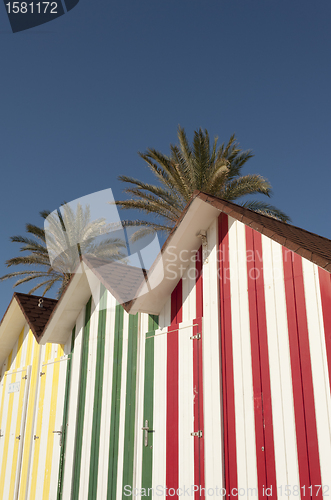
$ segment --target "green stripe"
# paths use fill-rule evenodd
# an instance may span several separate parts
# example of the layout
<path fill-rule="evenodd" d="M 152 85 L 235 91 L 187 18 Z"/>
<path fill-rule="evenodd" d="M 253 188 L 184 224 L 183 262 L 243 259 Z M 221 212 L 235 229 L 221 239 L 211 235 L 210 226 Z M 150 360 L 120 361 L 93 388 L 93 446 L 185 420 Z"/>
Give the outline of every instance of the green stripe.
<path fill-rule="evenodd" d="M 70 390 L 71 376 L 70 378 L 71 370 L 71 356 L 73 352 L 75 339 L 76 326 L 72 330 L 71 345 L 71 353 L 69 356 L 66 375 L 65 389 L 64 406 L 63 412 L 62 433 L 62 442 L 60 454 L 59 467 L 58 483 L 57 500 L 62 500 L 63 478 L 63 474 L 65 462 L 65 455 L 67 432 L 67 424 L 69 404 Z"/>
<path fill-rule="evenodd" d="M 87 377 L 88 355 L 89 347 L 90 325 L 91 314 L 92 298 L 91 296 L 86 306 L 85 313 L 85 321 L 83 334 L 82 351 L 81 357 L 80 380 L 78 400 L 75 443 L 73 472 L 72 491 L 71 500 L 78 500 L 79 496 L 79 488 L 81 468 L 82 440 L 83 441 L 84 416 L 85 410 L 86 389 Z"/>
<path fill-rule="evenodd" d="M 93 415 L 91 439 L 90 466 L 89 480 L 88 499 L 93 500 L 96 498 L 97 494 L 98 467 L 99 457 L 100 431 L 101 420 L 102 402 L 104 366 L 105 342 L 105 335 L 107 299 L 107 292 L 104 286 L 101 284 L 100 293 L 100 304 L 98 328 L 96 365 L 95 384 L 94 396 Z"/>
<path fill-rule="evenodd" d="M 136 383 L 137 361 L 138 313 L 134 316 L 129 316 L 129 323 L 128 350 L 127 374 L 126 395 L 125 418 L 124 451 L 123 476 L 123 486 L 130 485 L 133 489 L 133 464 L 134 460 L 135 416 L 136 394 Z M 126 495 L 122 498 L 132 498 L 132 495 Z"/>
<path fill-rule="evenodd" d="M 111 413 L 110 436 L 109 456 L 108 475 L 108 480 L 107 499 L 111 500 L 116 498 L 117 477 L 118 455 L 119 433 L 120 406 L 121 388 L 122 355 L 123 347 L 123 323 L 124 311 L 121 305 L 116 305 L 115 320 L 113 369 L 112 392 Z"/>
<path fill-rule="evenodd" d="M 144 389 L 144 412 L 143 425 L 144 427 L 147 419 L 149 429 L 153 430 L 153 407 L 154 385 L 154 347 L 155 331 L 158 327 L 158 317 L 153 315 L 149 315 L 148 327 L 149 331 L 146 333 L 145 352 L 145 366 Z M 153 432 L 148 432 L 148 446 L 146 447 L 143 440 L 142 472 L 142 486 L 147 492 L 148 488 L 152 488 L 152 472 L 153 450 Z"/>

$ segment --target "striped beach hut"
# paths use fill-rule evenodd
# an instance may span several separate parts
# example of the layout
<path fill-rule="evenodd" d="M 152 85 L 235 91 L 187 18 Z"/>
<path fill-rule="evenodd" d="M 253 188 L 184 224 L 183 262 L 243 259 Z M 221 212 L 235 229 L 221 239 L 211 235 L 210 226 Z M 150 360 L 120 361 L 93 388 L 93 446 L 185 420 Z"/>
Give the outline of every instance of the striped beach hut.
<path fill-rule="evenodd" d="M 59 302 L 15 294 L 0 326 L 1 379 L 0 438 L 0 499 L 62 499 L 189 498 L 200 499 L 220 497 L 237 498 L 324 498 L 331 494 L 331 400 L 330 385 L 331 353 L 331 241 L 306 231 L 200 192 L 196 191 L 148 273 L 119 264 L 111 264 L 85 256 Z"/>

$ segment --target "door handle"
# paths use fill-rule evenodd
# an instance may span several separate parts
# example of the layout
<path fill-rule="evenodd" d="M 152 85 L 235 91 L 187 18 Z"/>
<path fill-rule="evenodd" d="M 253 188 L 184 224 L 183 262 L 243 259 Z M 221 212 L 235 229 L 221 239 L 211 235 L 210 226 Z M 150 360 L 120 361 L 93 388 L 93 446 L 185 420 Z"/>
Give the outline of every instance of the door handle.
<path fill-rule="evenodd" d="M 148 433 L 151 432 L 156 432 L 153 430 L 149 429 L 148 422 L 148 420 L 145 420 L 145 426 L 141 428 L 144 432 L 144 446 L 147 447 L 148 445 Z"/>

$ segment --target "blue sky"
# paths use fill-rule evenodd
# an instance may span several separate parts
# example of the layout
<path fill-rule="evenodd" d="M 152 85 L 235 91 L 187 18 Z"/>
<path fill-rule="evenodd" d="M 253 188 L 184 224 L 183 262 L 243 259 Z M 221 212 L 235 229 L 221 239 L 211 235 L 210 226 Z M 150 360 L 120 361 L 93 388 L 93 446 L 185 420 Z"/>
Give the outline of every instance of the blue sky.
<path fill-rule="evenodd" d="M 175 143 L 178 123 L 185 128 L 190 139 L 197 128 L 205 128 L 223 143 L 235 132 L 242 148 L 254 150 L 255 157 L 248 162 L 243 173 L 260 173 L 271 182 L 274 193 L 271 202 L 290 215 L 294 224 L 330 238 L 329 196 L 331 176 L 330 162 L 331 102 L 331 34 L 330 30 L 331 4 L 329 0 L 153 0 L 132 1 L 80 0 L 79 4 L 67 14 L 45 25 L 12 35 L 4 6 L 0 12 L 1 90 L 1 243 L 0 276 L 6 273 L 5 261 L 18 254 L 19 245 L 10 242 L 10 235 L 25 234 L 25 223 L 43 223 L 38 211 L 56 209 L 61 203 L 111 187 L 116 198 L 121 197 L 122 184 L 116 178 L 121 173 L 152 181 L 151 174 L 136 153 L 152 146 L 167 154 L 170 143 Z M 13 280 L 0 283 L 0 317 L 4 312 L 13 294 Z M 24 286 L 16 291 L 28 292 L 30 286 Z"/>

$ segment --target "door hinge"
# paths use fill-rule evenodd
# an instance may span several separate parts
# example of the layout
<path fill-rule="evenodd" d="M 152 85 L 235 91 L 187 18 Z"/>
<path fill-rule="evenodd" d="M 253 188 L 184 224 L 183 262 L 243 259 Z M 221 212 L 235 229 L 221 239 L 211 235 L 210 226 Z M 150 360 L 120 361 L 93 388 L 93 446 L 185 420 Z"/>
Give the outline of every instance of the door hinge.
<path fill-rule="evenodd" d="M 201 335 L 199 332 L 198 334 L 191 336 L 190 339 L 193 340 L 198 339 L 196 340 L 201 339 Z"/>
<path fill-rule="evenodd" d="M 28 378 L 26 374 L 23 378 L 22 376 L 22 380 L 28 380 L 26 379 Z"/>
<path fill-rule="evenodd" d="M 53 433 L 58 434 L 60 438 L 60 440 L 59 445 L 62 446 L 62 437 L 63 435 L 62 424 L 59 431 L 53 431 Z"/>
<path fill-rule="evenodd" d="M 200 429 L 199 431 L 193 432 L 192 431 L 191 436 L 196 437 L 202 438 L 202 432 Z"/>
<path fill-rule="evenodd" d="M 0 438 L 4 436 L 3 435 L 1 432 L 1 428 L 0 430 Z"/>

